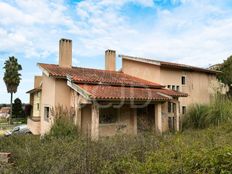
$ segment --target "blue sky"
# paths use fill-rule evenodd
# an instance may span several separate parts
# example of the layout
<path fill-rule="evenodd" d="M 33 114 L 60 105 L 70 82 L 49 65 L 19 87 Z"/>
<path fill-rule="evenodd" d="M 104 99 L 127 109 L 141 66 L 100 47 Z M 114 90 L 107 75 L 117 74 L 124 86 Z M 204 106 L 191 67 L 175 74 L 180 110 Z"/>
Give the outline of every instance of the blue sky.
<path fill-rule="evenodd" d="M 10 56 L 16 56 L 23 67 L 22 76 L 22 80 L 15 97 L 21 98 L 24 102 L 28 102 L 28 95 L 24 93 L 33 87 L 33 76 L 42 74 L 36 64 L 37 62 L 52 63 L 57 63 L 58 59 L 58 42 L 60 38 L 68 38 L 73 40 L 73 64 L 77 66 L 99 68 L 104 68 L 104 52 L 107 48 L 116 50 L 118 54 L 123 54 L 154 59 L 173 61 L 183 63 L 204 67 L 221 62 L 232 54 L 232 0 L 124 0 L 88 0 L 84 1 L 58 0 L 0 0 L 0 67 L 4 66 L 4 61 Z M 0 68 L 0 103 L 9 102 L 9 94 L 7 94 L 5 85 L 3 81 L 3 70 Z M 120 69 L 120 60 L 118 59 L 117 64 Z"/>

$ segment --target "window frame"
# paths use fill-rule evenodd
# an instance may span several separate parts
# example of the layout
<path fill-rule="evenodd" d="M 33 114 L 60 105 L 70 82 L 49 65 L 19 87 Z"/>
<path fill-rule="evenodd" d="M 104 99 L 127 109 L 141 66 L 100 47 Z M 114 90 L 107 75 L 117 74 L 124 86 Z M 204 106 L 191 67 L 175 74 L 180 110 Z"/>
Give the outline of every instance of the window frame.
<path fill-rule="evenodd" d="M 49 106 L 44 106 L 44 119 L 45 121 L 49 121 L 50 115 L 51 110 Z M 48 109 L 48 110 L 47 111 L 47 109 Z"/>
<path fill-rule="evenodd" d="M 181 83 L 182 85 L 186 85 L 186 78 L 187 80 L 186 75 L 182 75 L 181 78 Z"/>
<path fill-rule="evenodd" d="M 187 111 L 187 107 L 186 106 L 182 106 L 182 115 L 185 115 Z"/>
<path fill-rule="evenodd" d="M 174 85 L 172 85 L 172 90 L 174 90 L 175 92 L 176 86 Z"/>

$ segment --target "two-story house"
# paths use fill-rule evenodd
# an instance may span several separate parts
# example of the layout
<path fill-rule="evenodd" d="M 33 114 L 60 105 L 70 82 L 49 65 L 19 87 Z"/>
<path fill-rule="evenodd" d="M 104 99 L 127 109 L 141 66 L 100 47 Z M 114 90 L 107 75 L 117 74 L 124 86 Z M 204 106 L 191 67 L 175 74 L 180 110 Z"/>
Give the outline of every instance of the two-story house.
<path fill-rule="evenodd" d="M 116 72 L 116 52 L 108 49 L 105 53 L 105 70 L 76 67 L 72 67 L 72 40 L 61 39 L 59 43 L 59 65 L 39 63 L 38 65 L 42 72 L 42 76 L 37 79 L 33 90 L 29 91 L 31 104 L 33 107 L 31 115 L 28 119 L 28 126 L 34 134 L 46 134 L 50 129 L 53 123 L 53 116 L 51 110 L 58 106 L 74 110 L 74 122 L 84 134 L 90 135 L 92 139 L 97 139 L 101 136 L 111 136 L 120 133 L 130 134 L 135 135 L 140 132 L 153 129 L 157 133 L 161 133 L 168 130 L 174 130 L 178 131 L 180 128 L 180 116 L 186 112 L 188 106 L 193 103 L 208 103 L 214 91 L 210 89 L 211 84 L 216 83 L 216 71 L 184 65 L 126 56 L 122 56 L 122 69 Z"/>

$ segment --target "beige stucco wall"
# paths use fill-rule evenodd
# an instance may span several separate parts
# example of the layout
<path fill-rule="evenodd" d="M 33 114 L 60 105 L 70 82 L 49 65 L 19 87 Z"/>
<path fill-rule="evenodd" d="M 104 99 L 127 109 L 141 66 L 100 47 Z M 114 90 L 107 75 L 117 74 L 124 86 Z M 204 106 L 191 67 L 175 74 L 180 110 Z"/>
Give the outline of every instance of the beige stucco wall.
<path fill-rule="evenodd" d="M 55 82 L 55 106 L 61 106 L 65 108 L 70 108 L 71 105 L 70 100 L 72 95 L 72 91 L 70 87 L 68 86 L 67 85 L 67 81 L 62 79 L 63 80 L 59 79 L 56 79 Z"/>
<path fill-rule="evenodd" d="M 49 77 L 44 74 L 43 77 L 42 93 L 41 108 L 41 133 L 42 135 L 48 132 L 50 129 L 53 122 L 53 117 L 50 113 L 50 119 L 48 120 L 47 121 L 44 117 L 44 107 L 50 107 L 50 111 L 51 109 L 55 109 L 58 106 L 60 106 L 66 109 L 70 109 L 71 106 L 72 92 L 71 88 L 67 86 L 67 83 L 65 79 L 55 79 L 51 77 Z"/>
<path fill-rule="evenodd" d="M 91 125 L 91 105 L 90 104 L 83 106 L 81 109 L 81 129 L 82 133 L 86 135 L 90 135 Z"/>
<path fill-rule="evenodd" d="M 153 65 L 140 62 L 130 60 L 126 59 L 123 59 L 122 64 L 122 71 L 127 74 L 144 79 L 150 81 L 155 82 L 159 82 L 160 80 L 160 67 L 156 65 Z"/>
<path fill-rule="evenodd" d="M 183 106 L 188 106 L 192 104 L 198 103 L 199 104 L 206 104 L 210 102 L 210 97 L 213 95 L 214 91 L 210 90 L 211 88 L 211 83 L 216 80 L 216 76 L 204 73 L 196 72 L 183 71 L 179 70 L 173 70 L 161 68 L 161 78 L 160 83 L 164 85 L 173 85 L 178 86 L 180 87 L 180 91 L 183 92 L 188 93 L 188 97 L 180 98 L 180 105 Z M 181 84 L 181 79 L 182 75 L 186 77 L 186 84 L 184 85 Z"/>
<path fill-rule="evenodd" d="M 54 107 L 55 103 L 55 79 L 49 77 L 44 74 L 43 75 L 43 79 L 42 92 L 41 109 L 41 135 L 43 135 L 49 131 L 51 126 L 52 120 L 45 120 L 44 115 L 44 107 L 50 107 L 50 108 Z"/>
<path fill-rule="evenodd" d="M 122 59 L 122 70 L 123 72 L 143 79 L 162 84 L 163 85 L 172 85 L 179 86 L 181 91 L 186 93 L 190 96 L 186 97 L 180 98 L 180 106 L 181 110 L 180 110 L 182 113 L 182 106 L 188 106 L 195 103 L 209 103 L 212 96 L 215 92 L 215 90 L 213 90 L 212 85 L 214 85 L 218 83 L 215 75 L 211 75 L 206 73 L 185 71 L 181 70 L 177 70 L 164 68 L 160 68 L 160 66 L 150 64 L 131 60 L 126 59 Z M 183 75 L 186 76 L 186 85 L 182 85 L 181 82 L 181 78 Z"/>

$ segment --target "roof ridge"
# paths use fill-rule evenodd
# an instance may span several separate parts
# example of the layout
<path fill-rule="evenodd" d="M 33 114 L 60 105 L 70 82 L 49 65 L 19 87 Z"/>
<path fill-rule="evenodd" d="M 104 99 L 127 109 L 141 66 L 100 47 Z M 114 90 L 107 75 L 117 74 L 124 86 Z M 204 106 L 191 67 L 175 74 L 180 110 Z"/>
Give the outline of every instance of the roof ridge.
<path fill-rule="evenodd" d="M 168 65 L 169 64 L 171 66 L 177 66 L 185 68 L 190 68 L 191 70 L 191 68 L 200 70 L 205 71 L 217 73 L 221 72 L 220 71 L 210 70 L 212 69 L 200 67 L 186 64 L 173 62 L 171 61 L 166 61 L 158 60 L 150 58 L 143 57 L 139 57 L 124 55 L 118 55 L 123 58 L 123 57 L 125 58 L 132 59 L 145 62 L 146 60 L 147 62 L 145 63 L 159 63 L 161 67 L 163 63 L 164 64 Z"/>
<path fill-rule="evenodd" d="M 38 65 L 42 65 L 40 64 L 45 65 L 53 65 L 61 68 L 70 69 L 74 68 L 75 69 L 84 69 L 89 70 L 104 71 L 118 73 L 123 73 L 119 71 L 107 70 L 100 69 L 94 68 L 88 68 L 84 67 L 72 66 L 71 68 L 67 67 L 61 67 L 57 64 L 42 63 L 37 63 Z"/>

